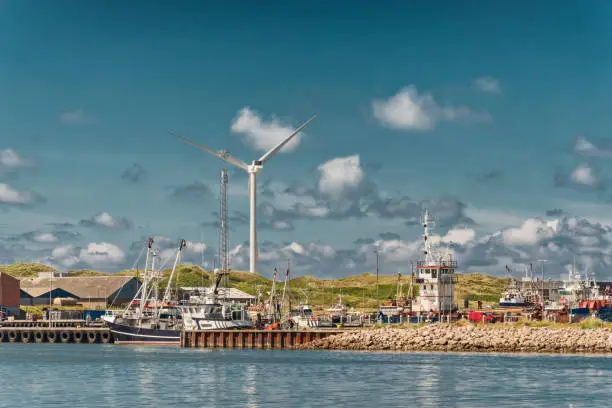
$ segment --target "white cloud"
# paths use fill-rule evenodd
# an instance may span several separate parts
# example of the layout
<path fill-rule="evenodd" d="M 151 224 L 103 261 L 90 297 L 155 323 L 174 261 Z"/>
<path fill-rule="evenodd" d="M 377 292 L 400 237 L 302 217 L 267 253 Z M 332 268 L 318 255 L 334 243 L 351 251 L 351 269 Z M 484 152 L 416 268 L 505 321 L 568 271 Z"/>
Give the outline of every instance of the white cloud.
<path fill-rule="evenodd" d="M 122 263 L 125 259 L 125 254 L 123 250 L 115 244 L 105 242 L 97 243 L 93 242 L 88 244 L 87 248 L 81 250 L 79 255 L 80 259 L 91 265 L 103 265 L 111 263 L 116 264 Z"/>
<path fill-rule="evenodd" d="M 188 241 L 187 240 L 185 249 L 193 253 L 195 253 L 199 254 L 203 252 L 208 248 L 206 244 L 202 242 L 198 242 Z"/>
<path fill-rule="evenodd" d="M 75 109 L 75 110 L 64 112 L 59 115 L 59 122 L 69 125 L 78 125 L 91 123 L 95 121 L 95 117 L 93 115 L 87 114 L 81 109 Z"/>
<path fill-rule="evenodd" d="M 501 94 L 501 88 L 498 80 L 490 76 L 485 76 L 477 78 L 473 81 L 474 86 L 478 89 L 483 92 L 497 94 Z"/>
<path fill-rule="evenodd" d="M 540 239 L 551 237 L 557 232 L 558 226 L 558 220 L 548 221 L 544 221 L 537 219 L 527 219 L 518 227 L 505 229 L 502 233 L 503 240 L 506 245 L 535 245 Z"/>
<path fill-rule="evenodd" d="M 259 115 L 248 107 L 245 107 L 238 112 L 231 125 L 231 131 L 235 133 L 241 133 L 245 135 L 244 142 L 259 151 L 267 152 L 293 133 L 294 129 L 290 126 L 282 124 L 280 121 L 274 118 L 267 122 L 263 121 Z M 296 135 L 283 147 L 279 153 L 284 152 L 291 152 L 297 148 L 303 136 L 302 131 Z"/>
<path fill-rule="evenodd" d="M 34 241 L 41 243 L 52 243 L 57 241 L 58 240 L 56 236 L 55 236 L 51 233 L 38 233 L 40 234 L 36 234 L 33 238 Z"/>
<path fill-rule="evenodd" d="M 570 178 L 573 182 L 591 187 L 596 186 L 598 182 L 597 178 L 594 173 L 593 169 L 586 164 L 581 164 L 571 173 Z"/>
<path fill-rule="evenodd" d="M 81 261 L 79 257 L 79 249 L 72 245 L 61 245 L 54 248 L 51 254 L 51 258 L 46 260 L 48 262 L 52 264 L 56 264 L 61 266 L 67 268 L 73 267 Z"/>
<path fill-rule="evenodd" d="M 0 167 L 13 168 L 20 167 L 29 166 L 33 164 L 31 160 L 26 159 L 20 156 L 11 148 L 8 148 L 4 150 L 0 150 Z"/>
<path fill-rule="evenodd" d="M 103 213 L 96 214 L 94 217 L 94 221 L 101 225 L 109 227 L 113 227 L 116 226 L 117 222 L 110 214 L 106 212 L 101 212 Z"/>
<path fill-rule="evenodd" d="M 114 217 L 107 212 L 100 212 L 95 214 L 88 219 L 82 220 L 78 224 L 89 227 L 122 228 L 127 229 L 131 228 L 132 224 L 129 220 L 123 217 Z"/>
<path fill-rule="evenodd" d="M 453 121 L 462 119 L 487 120 L 491 118 L 489 114 L 485 112 L 476 112 L 465 106 L 441 106 L 436 102 L 431 94 L 427 93 L 420 94 L 415 86 L 411 85 L 402 89 L 395 95 L 386 100 L 374 100 L 372 103 L 373 115 L 379 122 L 386 126 L 397 129 L 425 131 L 433 129 L 439 121 Z"/>
<path fill-rule="evenodd" d="M 8 184 L 4 183 L 0 183 L 0 203 L 13 204 L 25 204 L 29 203 L 34 199 L 31 193 L 24 191 L 20 191 L 16 190 Z"/>
<path fill-rule="evenodd" d="M 590 157 L 608 157 L 612 156 L 612 149 L 602 149 L 598 147 L 594 144 L 589 141 L 582 136 L 578 136 L 576 140 L 574 147 L 574 152 L 580 155 Z"/>
<path fill-rule="evenodd" d="M 53 249 L 52 253 L 52 257 L 55 258 L 59 259 L 72 255 L 76 252 L 78 252 L 74 246 L 72 245 L 62 245 Z"/>
<path fill-rule="evenodd" d="M 316 167 L 320 173 L 318 185 L 319 191 L 324 194 L 334 197 L 340 196 L 346 192 L 357 188 L 363 181 L 365 174 L 360 165 L 360 159 L 359 155 L 351 155 L 353 156 L 341 157 L 332 159 Z"/>
<path fill-rule="evenodd" d="M 452 229 L 448 231 L 446 235 L 440 238 L 441 243 L 464 245 L 471 241 L 473 241 L 476 235 L 475 230 L 467 228 L 460 228 L 458 229 Z"/>

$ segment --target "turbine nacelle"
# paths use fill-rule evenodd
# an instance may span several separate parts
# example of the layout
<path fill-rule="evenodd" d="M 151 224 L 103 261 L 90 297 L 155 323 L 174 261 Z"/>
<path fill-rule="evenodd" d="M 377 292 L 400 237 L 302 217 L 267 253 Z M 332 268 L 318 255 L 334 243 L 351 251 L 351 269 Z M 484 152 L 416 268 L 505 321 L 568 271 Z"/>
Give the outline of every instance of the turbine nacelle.
<path fill-rule="evenodd" d="M 254 160 L 251 165 L 248 166 L 248 173 L 258 173 L 262 171 L 263 169 L 263 162 L 259 160 Z"/>

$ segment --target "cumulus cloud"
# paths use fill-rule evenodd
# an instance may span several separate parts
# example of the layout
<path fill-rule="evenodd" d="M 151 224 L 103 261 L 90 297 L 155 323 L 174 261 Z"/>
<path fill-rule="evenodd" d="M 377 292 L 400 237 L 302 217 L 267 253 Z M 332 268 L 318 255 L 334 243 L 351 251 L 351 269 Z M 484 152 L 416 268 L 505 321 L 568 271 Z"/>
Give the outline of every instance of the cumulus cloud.
<path fill-rule="evenodd" d="M 59 115 L 59 121 L 64 124 L 69 125 L 81 125 L 91 123 L 95 121 L 95 116 L 86 113 L 81 109 L 76 109 L 64 112 Z"/>
<path fill-rule="evenodd" d="M 132 226 L 132 222 L 124 217 L 114 217 L 107 212 L 100 212 L 93 215 L 88 219 L 84 219 L 79 222 L 79 225 L 87 227 L 100 227 L 107 228 L 126 229 L 130 229 Z"/>
<path fill-rule="evenodd" d="M 580 136 L 576 138 L 574 146 L 574 152 L 579 155 L 589 157 L 612 157 L 612 149 L 606 148 L 601 148 L 597 146 L 583 137 L 584 136 Z"/>
<path fill-rule="evenodd" d="M 148 173 L 146 169 L 142 165 L 138 163 L 134 163 L 124 170 L 121 175 L 121 178 L 132 183 L 138 183 L 142 181 L 147 177 Z"/>
<path fill-rule="evenodd" d="M 318 178 L 312 186 L 298 184 L 290 186 L 277 182 L 263 184 L 259 191 L 260 202 L 258 210 L 258 226 L 280 230 L 293 230 L 295 220 L 341 220 L 373 217 L 402 220 L 407 226 L 419 225 L 422 211 L 425 206 L 438 212 L 438 226 L 443 229 L 461 225 L 470 226 L 476 223 L 465 214 L 466 205 L 453 197 L 439 197 L 434 199 L 415 201 L 405 196 L 390 196 L 379 190 L 376 184 L 368 178 L 360 164 L 358 155 L 331 159 L 317 167 Z"/>
<path fill-rule="evenodd" d="M 97 243 L 93 242 L 88 244 L 87 248 L 80 249 L 79 258 L 85 262 L 93 266 L 99 265 L 116 264 L 120 264 L 124 262 L 125 258 L 125 253 L 120 247 L 114 244 L 105 242 Z"/>
<path fill-rule="evenodd" d="M 27 241 L 42 244 L 51 244 L 56 243 L 62 241 L 72 240 L 79 237 L 81 235 L 76 232 L 60 230 L 54 230 L 53 232 L 39 231 L 31 231 L 7 237 L 6 239 L 9 241 Z"/>
<path fill-rule="evenodd" d="M 520 269 L 540 259 L 547 259 L 551 261 L 546 267 L 546 275 L 556 279 L 566 273 L 566 267 L 576 258 L 577 265 L 583 272 L 588 268 L 590 273 L 595 273 L 598 279 L 612 279 L 611 269 L 612 263 L 612 228 L 577 217 L 564 216 L 555 220 L 526 219 L 521 224 L 478 237 L 475 230 L 468 228 L 453 228 L 443 235 L 432 235 L 429 240 L 439 247 L 438 251 L 451 253 L 459 262 L 459 272 L 480 272 L 504 276 L 506 264 L 512 265 L 514 269 Z M 380 239 L 362 238 L 355 240 L 351 246 L 338 248 L 321 242 L 293 242 L 282 244 L 270 244 L 260 249 L 259 268 L 261 273 L 269 276 L 273 268 L 284 264 L 285 259 L 292 259 L 292 269 L 298 274 L 310 274 L 323 277 L 342 276 L 375 270 L 375 250 L 380 253 L 383 266 L 383 273 L 410 272 L 410 262 L 421 259 L 423 240 L 416 233 L 411 240 L 401 240 L 393 235 Z M 237 245 L 232 251 L 233 269 L 247 268 L 248 263 L 248 244 Z"/>
<path fill-rule="evenodd" d="M 171 267 L 177 254 L 180 239 L 175 239 L 160 235 L 153 237 L 153 248 L 159 251 L 160 262 L 157 266 L 167 267 Z M 204 242 L 186 240 L 186 245 L 181 252 L 181 263 L 188 264 L 195 264 L 200 265 L 202 262 L 202 255 L 205 254 L 207 259 L 218 252 L 209 250 L 209 246 Z M 137 260 L 139 254 L 143 256 L 143 249 L 147 243 L 148 237 L 142 236 L 141 238 L 130 245 L 128 250 L 130 261 L 133 262 Z M 214 241 L 218 238 L 215 236 Z M 140 261 L 144 261 L 143 257 Z"/>
<path fill-rule="evenodd" d="M 37 194 L 27 191 L 23 191 L 17 190 L 8 184 L 4 183 L 0 183 L 0 203 L 8 205 L 30 205 L 46 201 L 45 198 Z"/>
<path fill-rule="evenodd" d="M 30 166 L 34 164 L 32 160 L 24 158 L 19 155 L 11 148 L 8 148 L 4 150 L 0 150 L 0 167 L 7 168 L 14 168 Z"/>
<path fill-rule="evenodd" d="M 501 88 L 498 80 L 490 76 L 485 76 L 474 79 L 473 84 L 477 89 L 483 92 L 488 93 L 497 94 L 501 94 Z"/>
<path fill-rule="evenodd" d="M 446 121 L 469 120 L 488 120 L 492 117 L 486 112 L 480 112 L 474 111 L 465 106 L 441 106 L 436 102 L 431 94 L 427 93 L 420 94 L 415 86 L 411 85 L 401 89 L 398 93 L 386 100 L 373 100 L 372 105 L 373 115 L 380 123 L 388 127 L 397 129 L 406 130 L 426 131 L 434 128 L 439 122 Z"/>
<path fill-rule="evenodd" d="M 318 166 L 317 170 L 321 173 L 318 184 L 319 191 L 323 194 L 335 197 L 344 195 L 348 191 L 353 191 L 358 188 L 364 179 L 365 174 L 360 165 L 360 159 L 359 155 L 351 155 L 353 156 L 334 158 Z"/>
<path fill-rule="evenodd" d="M 574 170 L 570 175 L 570 179 L 574 182 L 580 184 L 592 187 L 597 185 L 598 183 L 597 177 L 595 175 L 592 168 L 586 164 L 582 164 L 577 167 Z"/>
<path fill-rule="evenodd" d="M 243 134 L 245 143 L 258 151 L 267 152 L 293 133 L 294 128 L 288 125 L 282 124 L 278 119 L 274 118 L 268 121 L 264 121 L 258 114 L 249 107 L 245 107 L 241 109 L 233 120 L 231 126 L 231 131 L 235 133 L 239 133 Z M 300 143 L 303 136 L 301 131 L 290 140 L 279 153 L 286 152 L 290 152 L 296 149 Z"/>

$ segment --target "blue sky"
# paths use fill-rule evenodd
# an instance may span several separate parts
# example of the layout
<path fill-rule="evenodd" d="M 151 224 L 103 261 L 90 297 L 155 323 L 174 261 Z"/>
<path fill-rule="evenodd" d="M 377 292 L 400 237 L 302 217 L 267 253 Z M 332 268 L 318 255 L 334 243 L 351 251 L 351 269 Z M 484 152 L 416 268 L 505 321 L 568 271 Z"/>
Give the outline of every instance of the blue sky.
<path fill-rule="evenodd" d="M 388 274 L 404 269 L 418 254 L 419 229 L 414 224 L 425 202 L 436 212 L 442 244 L 452 244 L 465 269 L 501 274 L 506 263 L 519 266 L 544 257 L 552 258 L 551 273 L 558 275 L 575 255 L 582 268 L 606 277 L 612 258 L 609 252 L 610 140 L 612 118 L 607 107 L 612 79 L 610 3 L 513 2 L 503 5 L 486 2 L 384 2 L 375 6 L 365 2 L 312 1 L 308 2 L 153 2 L 9 1 L 0 1 L 0 147 L 3 151 L 0 193 L 4 217 L 3 261 L 38 260 L 64 268 L 92 267 L 115 271 L 131 264 L 144 235 L 160 236 L 160 245 L 171 249 L 182 237 L 194 243 L 186 261 L 198 262 L 202 234 L 211 261 L 218 241 L 214 225 L 221 162 L 168 136 L 173 130 L 213 148 L 226 149 L 245 161 L 253 160 L 285 127 L 287 132 L 317 111 L 319 115 L 293 149 L 272 158 L 259 178 L 261 274 L 291 257 L 299 273 L 336 276 L 372 270 L 372 248 L 383 248 Z M 230 173 L 233 266 L 243 268 L 246 255 L 242 245 L 248 238 L 246 176 Z M 240 133 L 232 130 L 232 123 L 250 118 Z"/>

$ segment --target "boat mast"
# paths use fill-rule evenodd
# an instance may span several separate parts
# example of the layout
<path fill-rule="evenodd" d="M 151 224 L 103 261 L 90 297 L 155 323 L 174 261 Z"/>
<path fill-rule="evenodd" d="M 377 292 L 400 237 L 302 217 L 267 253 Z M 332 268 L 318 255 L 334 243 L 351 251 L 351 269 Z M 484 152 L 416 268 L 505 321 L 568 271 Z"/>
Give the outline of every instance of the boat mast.
<path fill-rule="evenodd" d="M 170 276 L 168 281 L 163 299 L 161 304 L 165 304 L 169 303 L 170 299 L 171 284 L 174 277 L 177 266 L 178 265 L 182 249 L 186 246 L 186 241 L 183 239 L 181 239 Z"/>
<path fill-rule="evenodd" d="M 146 298 L 148 288 L 149 272 L 148 274 L 149 261 L 154 241 L 152 237 L 149 237 L 147 241 L 147 250 L 144 269 L 143 274 L 143 282 L 141 288 L 141 292 L 139 306 L 139 317 L 144 314 Z"/>
<path fill-rule="evenodd" d="M 379 251 L 375 249 L 376 261 L 376 287 L 377 313 L 380 309 L 379 290 Z"/>

